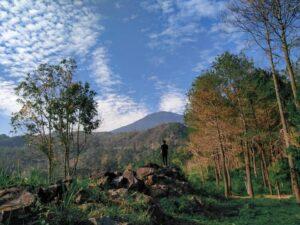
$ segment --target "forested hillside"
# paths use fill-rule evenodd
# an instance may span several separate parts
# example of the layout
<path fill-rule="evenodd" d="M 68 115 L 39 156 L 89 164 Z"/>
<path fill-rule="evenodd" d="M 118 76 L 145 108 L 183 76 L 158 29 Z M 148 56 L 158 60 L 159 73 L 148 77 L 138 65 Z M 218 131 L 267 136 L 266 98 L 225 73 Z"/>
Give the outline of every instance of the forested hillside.
<path fill-rule="evenodd" d="M 163 124 L 149 130 L 137 132 L 114 133 L 106 132 L 94 133 L 88 138 L 85 150 L 81 155 L 79 159 L 79 165 L 78 169 L 80 173 L 87 175 L 95 170 L 114 170 L 128 165 L 129 164 L 142 164 L 151 160 L 159 160 L 160 146 L 163 139 L 166 139 L 170 145 L 171 154 L 184 146 L 187 135 L 187 128 L 183 125 L 179 123 L 172 123 L 168 124 Z M 29 171 L 33 169 L 39 169 L 46 172 L 47 166 L 47 160 L 39 151 L 32 146 L 28 146 L 25 141 L 25 137 L 10 137 L 2 135 L 0 142 L 0 163 L 2 168 L 31 172 Z M 56 154 L 55 158 L 60 161 L 58 157 L 61 150 L 59 146 L 55 146 Z M 56 170 L 59 176 L 63 174 L 59 174 L 60 166 Z"/>

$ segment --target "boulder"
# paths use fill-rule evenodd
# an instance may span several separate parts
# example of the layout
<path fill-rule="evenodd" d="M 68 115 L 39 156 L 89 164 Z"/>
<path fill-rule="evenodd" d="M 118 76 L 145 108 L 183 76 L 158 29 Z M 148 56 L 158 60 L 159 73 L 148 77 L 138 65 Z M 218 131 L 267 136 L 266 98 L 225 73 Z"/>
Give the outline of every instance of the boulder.
<path fill-rule="evenodd" d="M 114 178 L 111 183 L 113 187 L 118 189 L 119 188 L 123 188 L 127 186 L 128 184 L 128 179 L 123 176 L 119 176 L 115 178 Z"/>
<path fill-rule="evenodd" d="M 117 172 L 104 172 L 106 173 L 102 173 L 102 176 L 98 176 L 97 179 L 97 185 L 102 186 L 100 187 L 105 187 L 107 186 L 109 187 L 115 184 L 113 183 L 118 181 L 118 179 L 115 179 L 121 176 L 123 174 L 121 174 Z"/>
<path fill-rule="evenodd" d="M 147 164 L 143 167 L 148 167 L 156 169 L 162 168 L 157 164 L 153 163 L 149 163 Z"/>
<path fill-rule="evenodd" d="M 123 177 L 127 179 L 128 183 L 128 188 L 129 188 L 134 185 L 138 182 L 138 180 L 135 175 L 135 172 L 131 170 L 128 169 L 124 171 L 123 176 Z"/>
<path fill-rule="evenodd" d="M 34 205 L 35 199 L 34 195 L 31 193 L 27 191 L 20 188 L 10 188 L 8 189 L 0 190 L 0 211 L 1 213 L 0 218 L 0 222 L 4 222 L 8 219 L 10 220 L 10 224 L 20 224 L 17 222 L 23 223 L 27 219 L 31 217 L 30 214 L 30 207 Z"/>
<path fill-rule="evenodd" d="M 153 174 L 154 173 L 156 169 L 152 167 L 142 167 L 138 168 L 136 172 L 137 176 L 137 178 L 142 179 L 143 179 L 148 176 Z"/>
<path fill-rule="evenodd" d="M 153 175 L 146 176 L 148 177 L 145 179 L 145 184 L 149 186 L 153 185 L 153 184 L 157 183 L 158 179 L 156 175 L 155 174 Z"/>

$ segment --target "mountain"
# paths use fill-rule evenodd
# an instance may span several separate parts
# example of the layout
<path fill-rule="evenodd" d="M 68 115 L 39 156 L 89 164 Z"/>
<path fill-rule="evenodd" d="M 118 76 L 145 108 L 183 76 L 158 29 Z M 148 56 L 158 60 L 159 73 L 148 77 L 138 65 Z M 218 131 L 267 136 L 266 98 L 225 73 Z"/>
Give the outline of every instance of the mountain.
<path fill-rule="evenodd" d="M 182 123 L 183 125 L 183 116 L 175 113 L 162 111 L 150 114 L 143 118 L 135 122 L 125 126 L 119 128 L 112 131 L 114 133 L 128 132 L 137 131 L 144 131 L 148 129 L 153 128 L 159 125 L 169 123 Z"/>

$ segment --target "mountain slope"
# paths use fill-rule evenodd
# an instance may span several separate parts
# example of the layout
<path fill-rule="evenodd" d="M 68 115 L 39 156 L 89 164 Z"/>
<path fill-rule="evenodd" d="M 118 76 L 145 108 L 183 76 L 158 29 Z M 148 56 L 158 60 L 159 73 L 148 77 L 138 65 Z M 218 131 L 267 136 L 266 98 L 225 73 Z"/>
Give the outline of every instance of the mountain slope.
<path fill-rule="evenodd" d="M 139 131 L 144 131 L 162 124 L 171 123 L 183 123 L 183 116 L 175 113 L 162 111 L 150 114 L 143 118 L 133 123 L 114 130 L 111 132 L 116 133 L 126 132 Z"/>
<path fill-rule="evenodd" d="M 187 135 L 187 129 L 182 123 L 166 123 L 144 131 L 126 132 L 118 133 L 104 132 L 94 133 L 88 139 L 85 151 L 83 153 L 80 158 L 78 169 L 81 174 L 87 174 L 95 169 L 100 170 L 114 170 L 123 167 L 127 165 L 152 161 L 159 158 L 160 153 L 159 149 L 163 139 L 165 138 L 170 148 L 170 155 L 175 154 L 177 148 L 184 145 Z M 22 171 L 27 172 L 34 168 L 38 168 L 46 172 L 47 164 L 45 156 L 40 152 L 31 148 L 23 142 L 18 145 L 12 146 L 12 142 L 22 138 L 22 136 L 16 137 L 3 137 L 3 139 L 0 138 L 0 168 L 3 167 L 7 169 L 14 170 L 17 168 Z M 62 164 L 61 150 L 58 145 L 55 149 L 56 159 Z M 57 171 L 62 171 L 62 168 L 57 167 Z M 72 151 L 70 156 L 74 155 Z"/>

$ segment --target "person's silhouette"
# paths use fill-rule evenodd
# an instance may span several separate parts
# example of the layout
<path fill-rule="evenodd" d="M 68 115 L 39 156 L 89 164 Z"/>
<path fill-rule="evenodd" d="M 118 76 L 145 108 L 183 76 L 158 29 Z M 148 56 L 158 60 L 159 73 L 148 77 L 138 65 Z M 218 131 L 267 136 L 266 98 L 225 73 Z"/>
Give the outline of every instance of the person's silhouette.
<path fill-rule="evenodd" d="M 165 140 L 163 140 L 163 144 L 161 146 L 161 150 L 163 163 L 166 167 L 168 164 L 168 145 L 167 145 Z"/>

